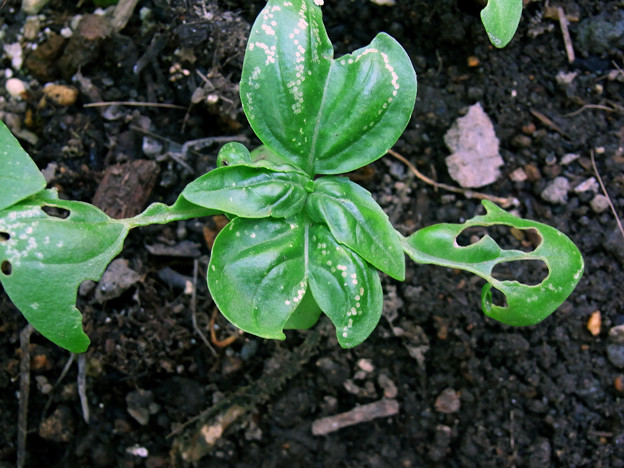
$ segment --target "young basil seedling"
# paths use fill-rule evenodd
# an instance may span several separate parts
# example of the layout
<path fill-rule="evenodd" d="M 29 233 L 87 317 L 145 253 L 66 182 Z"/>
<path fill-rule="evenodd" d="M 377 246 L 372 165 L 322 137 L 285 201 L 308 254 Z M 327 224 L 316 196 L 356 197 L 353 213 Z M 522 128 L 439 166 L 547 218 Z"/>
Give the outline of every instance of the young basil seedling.
<path fill-rule="evenodd" d="M 172 207 L 157 202 L 132 219 L 113 220 L 90 204 L 59 200 L 55 193 L 44 189 L 45 183 L 35 166 L 3 124 L 0 128 L 0 280 L 10 298 L 39 332 L 57 344 L 77 353 L 89 346 L 75 304 L 77 287 L 85 279 L 97 280 L 119 251 L 130 228 L 222 213 L 232 219 L 215 239 L 207 274 L 209 291 L 223 314 L 240 329 L 262 337 L 284 339 L 284 329 L 312 327 L 323 313 L 333 322 L 340 345 L 348 349 L 368 338 L 381 317 L 383 295 L 378 271 L 398 280 L 405 279 L 405 253 L 414 261 L 464 269 L 483 277 L 487 282 L 481 297 L 485 314 L 510 325 L 529 325 L 539 322 L 556 309 L 573 290 L 583 271 L 582 257 L 572 242 L 555 228 L 513 216 L 485 201 L 486 214 L 458 225 L 442 224 L 425 228 L 405 238 L 393 226 L 369 192 L 340 174 L 363 166 L 383 156 L 407 127 L 416 98 L 416 76 L 406 51 L 392 38 L 381 32 L 368 46 L 336 59 L 324 26 L 318 0 L 270 0 L 252 27 L 244 61 L 240 90 L 244 112 L 263 145 L 250 153 L 241 143 L 227 143 L 218 154 L 218 167 L 189 184 Z M 455 241 L 464 228 L 499 224 L 538 231 L 542 243 L 531 253 L 502 249 L 488 236 L 471 246 L 461 248 Z M 501 262 L 538 259 L 550 269 L 547 277 L 535 287 L 493 278 L 492 269 Z M 497 288 L 506 298 L 507 306 L 492 305 L 491 288 Z M 64 209 L 66 217 L 51 215 L 48 208 Z"/>

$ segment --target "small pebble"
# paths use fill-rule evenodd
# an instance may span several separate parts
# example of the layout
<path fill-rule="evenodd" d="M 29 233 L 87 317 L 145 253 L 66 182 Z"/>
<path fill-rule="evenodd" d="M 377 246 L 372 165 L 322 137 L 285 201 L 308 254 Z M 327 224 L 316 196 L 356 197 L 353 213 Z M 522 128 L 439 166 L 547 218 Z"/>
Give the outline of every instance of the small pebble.
<path fill-rule="evenodd" d="M 590 201 L 590 205 L 592 209 L 595 213 L 601 213 L 609 209 L 609 202 L 606 196 L 602 195 L 603 194 L 598 194 Z"/>
<path fill-rule="evenodd" d="M 509 174 L 509 178 L 514 182 L 522 182 L 526 181 L 528 177 L 524 170 L 522 168 L 518 168 L 513 171 L 513 172 Z"/>
<path fill-rule="evenodd" d="M 588 191 L 593 191 L 591 192 L 597 193 L 599 189 L 599 185 L 594 177 L 590 177 L 576 186 L 574 189 L 574 193 L 580 193 Z"/>
<path fill-rule="evenodd" d="M 43 91 L 46 97 L 48 98 L 58 105 L 63 106 L 68 106 L 73 104 L 76 102 L 78 95 L 78 91 L 75 87 L 70 86 L 55 84 L 50 83 L 45 86 Z"/>
<path fill-rule="evenodd" d="M 23 97 L 27 89 L 26 84 L 21 80 L 17 78 L 11 78 L 6 81 L 5 86 L 6 90 L 13 98 L 20 99 Z"/>
<path fill-rule="evenodd" d="M 619 325 L 612 327 L 609 331 L 609 340 L 614 343 L 619 344 L 624 344 L 624 325 Z"/>
<path fill-rule="evenodd" d="M 48 2 L 50 0 L 22 0 L 22 3 L 21 7 L 22 11 L 28 15 L 35 15 L 39 13 Z"/>
<path fill-rule="evenodd" d="M 445 388 L 437 398 L 434 404 L 436 411 L 447 414 L 451 414 L 456 412 L 460 410 L 461 404 L 460 397 L 460 393 L 451 388 Z"/>
<path fill-rule="evenodd" d="M 541 194 L 541 198 L 548 202 L 555 204 L 565 204 L 568 199 L 569 181 L 564 177 L 557 177 L 548 184 Z"/>
<path fill-rule="evenodd" d="M 606 348 L 608 360 L 615 366 L 619 368 L 624 368 L 624 344 L 609 344 Z"/>
<path fill-rule="evenodd" d="M 561 162 L 562 165 L 567 165 L 580 158 L 580 155 L 572 153 L 567 153 L 562 157 Z"/>
<path fill-rule="evenodd" d="M 587 323 L 587 328 L 590 333 L 594 336 L 600 335 L 601 325 L 601 314 L 599 310 L 595 310 L 591 315 Z"/>

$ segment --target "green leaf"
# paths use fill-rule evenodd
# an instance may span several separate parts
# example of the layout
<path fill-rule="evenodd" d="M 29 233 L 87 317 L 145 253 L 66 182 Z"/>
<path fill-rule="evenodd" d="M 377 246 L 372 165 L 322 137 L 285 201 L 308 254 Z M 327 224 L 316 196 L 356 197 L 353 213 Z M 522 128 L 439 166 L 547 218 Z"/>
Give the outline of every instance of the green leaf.
<path fill-rule="evenodd" d="M 337 243 L 326 226 L 316 224 L 310 228 L 312 239 L 309 257 L 310 264 L 309 283 L 313 294 L 322 310 L 330 319 L 336 328 L 338 342 L 344 348 L 351 348 L 363 342 L 375 328 L 382 314 L 383 302 L 383 294 L 378 272 L 351 250 Z"/>
<path fill-rule="evenodd" d="M 342 346 L 351 347 L 361 343 L 373 330 L 381 315 L 382 297 L 380 282 L 376 270 L 351 250 L 337 243 L 325 225 L 310 224 L 304 215 L 287 219 L 255 219 L 235 218 L 216 237 L 208 270 L 208 285 L 213 299 L 225 317 L 242 330 L 264 338 L 284 339 L 283 328 L 307 328 L 317 321 L 320 307 L 336 326 L 338 339 Z"/>
<path fill-rule="evenodd" d="M 80 202 L 59 200 L 53 192 L 42 192 L 0 213 L 0 262 L 2 269 L 0 280 L 10 298 L 36 330 L 56 344 L 72 352 L 84 352 L 90 343 L 82 328 L 81 314 L 75 307 L 78 286 L 85 280 L 98 280 L 108 264 L 120 251 L 128 231 L 126 225 L 110 218 L 94 206 Z M 70 212 L 66 219 L 44 213 L 43 207 L 53 207 Z"/>
<path fill-rule="evenodd" d="M 263 338 L 284 339 L 283 329 L 288 319 L 299 304 L 307 289 L 307 277 L 305 251 L 305 245 L 308 229 L 301 221 L 266 218 L 257 220 L 241 218 L 234 218 L 219 234 L 215 240 L 208 270 L 208 284 L 212 297 L 224 316 L 240 329 Z"/>
<path fill-rule="evenodd" d="M 522 12 L 522 0 L 488 0 L 487 6 L 481 11 L 481 19 L 492 44 L 498 48 L 505 47 L 512 39 L 518 27 Z"/>
<path fill-rule="evenodd" d="M 344 177 L 323 177 L 314 181 L 314 191 L 309 195 L 306 206 L 309 214 L 314 221 L 326 224 L 337 241 L 347 246 L 377 268 L 398 280 L 405 280 L 405 256 L 399 239 L 386 214 L 373 199 L 368 191 Z"/>
<path fill-rule="evenodd" d="M 312 327 L 317 323 L 322 311 L 311 293 L 309 288 L 304 295 L 298 306 L 288 319 L 284 326 L 284 329 L 306 330 Z"/>
<path fill-rule="evenodd" d="M 351 171 L 378 159 L 393 145 L 406 127 L 413 109 L 416 93 L 416 76 L 407 53 L 395 40 L 383 33 L 379 34 L 370 45 L 338 59 L 333 60 L 333 49 L 325 31 L 320 8 L 311 0 L 294 0 L 290 2 L 270 0 L 258 17 L 252 29 L 245 57 L 241 82 L 241 98 L 245 112 L 254 131 L 266 146 L 289 162 L 310 174 L 335 174 Z"/>
<path fill-rule="evenodd" d="M 307 196 L 306 185 L 311 180 L 307 177 L 298 172 L 278 172 L 272 168 L 237 165 L 218 168 L 202 176 L 189 184 L 182 192 L 182 196 L 193 204 L 235 215 L 248 218 L 277 217 L 290 217 L 302 210 Z"/>
<path fill-rule="evenodd" d="M 0 211 L 44 189 L 46 185 L 45 179 L 35 164 L 30 157 L 22 148 L 17 139 L 13 136 L 4 123 L 0 121 Z"/>
<path fill-rule="evenodd" d="M 467 270 L 480 276 L 488 282 L 483 288 L 482 297 L 482 304 L 485 314 L 508 325 L 525 326 L 538 323 L 555 311 L 571 293 L 582 276 L 584 265 L 581 254 L 569 238 L 554 228 L 538 222 L 521 219 L 510 214 L 488 201 L 483 201 L 487 214 L 473 218 L 462 224 L 440 224 L 421 229 L 402 241 L 405 251 L 415 262 L 434 264 Z M 521 229 L 535 229 L 541 237 L 540 245 L 532 252 L 524 252 L 517 250 L 502 250 L 490 236 L 485 236 L 476 243 L 465 247 L 459 246 L 456 241 L 457 236 L 466 228 L 474 226 L 492 226 L 505 225 Z M 492 276 L 492 269 L 499 263 L 521 260 L 542 260 L 550 270 L 548 275 L 539 285 L 527 285 L 514 281 L 500 281 Z M 491 287 L 498 289 L 507 299 L 507 307 L 492 304 Z"/>

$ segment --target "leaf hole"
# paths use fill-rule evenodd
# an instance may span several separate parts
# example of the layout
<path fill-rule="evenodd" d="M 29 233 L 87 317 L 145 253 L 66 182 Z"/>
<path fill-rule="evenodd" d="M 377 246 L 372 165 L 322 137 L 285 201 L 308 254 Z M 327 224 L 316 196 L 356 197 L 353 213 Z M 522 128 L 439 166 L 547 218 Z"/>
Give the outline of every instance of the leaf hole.
<path fill-rule="evenodd" d="M 70 214 L 70 211 L 66 209 L 54 206 L 49 206 L 45 205 L 47 206 L 42 206 L 41 209 L 49 216 L 64 219 L 68 218 Z"/>
<path fill-rule="evenodd" d="M 500 307 L 507 308 L 508 306 L 506 296 L 499 290 L 493 287 L 490 290 L 491 297 L 491 301 L 492 305 L 498 306 Z"/>
<path fill-rule="evenodd" d="M 7 276 L 11 275 L 12 271 L 12 267 L 11 263 L 7 260 L 4 260 L 0 265 L 0 270 L 3 274 Z"/>
<path fill-rule="evenodd" d="M 0 232 L 0 242 L 5 242 L 9 240 L 10 240 L 11 237 L 9 233 L 5 232 Z"/>
<path fill-rule="evenodd" d="M 540 284 L 548 275 L 549 271 L 543 260 L 518 260 L 499 263 L 492 269 L 492 276 L 499 281 L 503 281 L 507 280 L 511 281 L 515 280 L 525 285 L 532 286 Z"/>
<path fill-rule="evenodd" d="M 525 252 L 532 252 L 540 245 L 542 238 L 538 231 L 532 228 L 526 229 L 520 229 L 506 225 L 494 225 L 492 226 L 475 226 L 466 228 L 457 236 L 456 241 L 459 246 L 466 247 L 476 243 L 488 234 L 503 250 L 519 250 Z"/>

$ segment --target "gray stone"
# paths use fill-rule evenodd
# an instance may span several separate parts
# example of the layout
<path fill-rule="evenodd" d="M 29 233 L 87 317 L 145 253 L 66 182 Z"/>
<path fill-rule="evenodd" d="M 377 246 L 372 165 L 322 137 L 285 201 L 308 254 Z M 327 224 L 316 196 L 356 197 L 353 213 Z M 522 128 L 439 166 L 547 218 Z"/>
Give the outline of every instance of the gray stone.
<path fill-rule="evenodd" d="M 495 134 L 493 125 L 479 102 L 471 107 L 465 116 L 457 119 L 445 135 L 444 140 L 452 154 L 445 159 L 450 176 L 463 187 L 472 188 L 481 187 L 495 182 L 501 175 L 499 168 L 505 163 L 499 153 L 499 141 Z"/>
<path fill-rule="evenodd" d="M 569 182 L 566 177 L 556 177 L 556 178 L 548 184 L 541 194 L 541 198 L 546 201 L 555 204 L 563 204 L 567 203 L 568 198 Z"/>
<path fill-rule="evenodd" d="M 592 209 L 595 213 L 601 213 L 609 209 L 609 202 L 606 196 L 602 195 L 603 194 L 598 194 L 590 201 L 590 205 Z"/>

